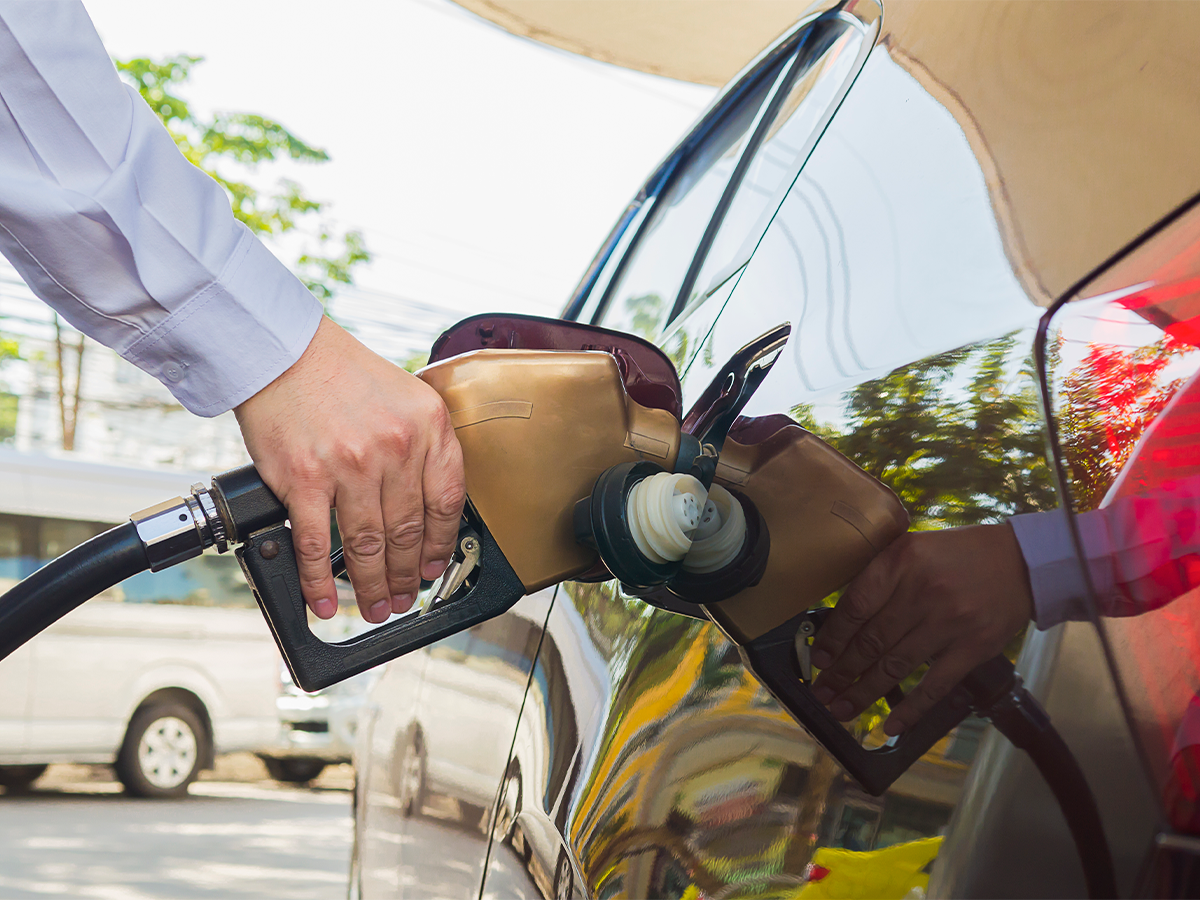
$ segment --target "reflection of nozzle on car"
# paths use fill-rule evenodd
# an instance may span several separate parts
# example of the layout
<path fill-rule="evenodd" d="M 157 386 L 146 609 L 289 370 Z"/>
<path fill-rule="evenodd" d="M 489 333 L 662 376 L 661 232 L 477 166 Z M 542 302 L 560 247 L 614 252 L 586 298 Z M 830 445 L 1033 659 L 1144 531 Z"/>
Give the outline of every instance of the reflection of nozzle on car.
<path fill-rule="evenodd" d="M 746 536 L 746 518 L 742 508 L 728 491 L 718 485 L 706 489 L 699 479 L 689 474 L 663 472 L 641 480 L 631 489 L 627 501 L 630 529 L 638 550 L 648 559 L 656 563 L 681 562 L 683 571 L 705 574 L 717 571 L 732 562 L 742 550 Z"/>

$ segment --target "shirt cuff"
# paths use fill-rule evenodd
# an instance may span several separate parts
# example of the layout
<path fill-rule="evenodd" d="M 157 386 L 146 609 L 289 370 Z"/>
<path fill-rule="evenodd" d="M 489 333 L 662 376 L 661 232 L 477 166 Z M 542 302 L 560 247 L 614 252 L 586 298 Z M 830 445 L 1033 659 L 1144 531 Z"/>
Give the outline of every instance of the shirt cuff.
<path fill-rule="evenodd" d="M 119 350 L 122 356 L 160 380 L 187 410 L 208 418 L 230 410 L 262 389 L 290 367 L 304 352 L 316 331 L 323 313 L 319 300 L 241 223 L 242 236 L 217 280 L 191 298 L 151 330 Z"/>
<path fill-rule="evenodd" d="M 1065 508 L 1013 516 L 1007 520 L 1012 527 L 1028 568 L 1034 605 L 1034 620 L 1038 629 L 1044 630 L 1065 621 L 1080 621 L 1089 619 L 1087 602 L 1088 588 L 1082 565 L 1073 542 Z M 1076 517 L 1086 546 L 1102 553 L 1108 542 L 1103 518 L 1086 514 Z"/>

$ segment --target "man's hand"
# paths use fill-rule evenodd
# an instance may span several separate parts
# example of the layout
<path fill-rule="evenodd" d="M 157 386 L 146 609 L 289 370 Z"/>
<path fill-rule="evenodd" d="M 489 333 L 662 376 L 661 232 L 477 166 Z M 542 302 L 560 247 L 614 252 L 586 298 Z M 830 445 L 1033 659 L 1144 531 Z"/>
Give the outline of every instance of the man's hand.
<path fill-rule="evenodd" d="M 925 662 L 932 660 L 929 671 L 883 724 L 886 734 L 896 735 L 914 723 L 978 664 L 996 655 L 1031 618 L 1033 607 L 1027 570 L 1011 526 L 1004 524 L 905 534 L 879 554 L 848 587 L 813 642 L 812 663 L 822 671 L 814 683 L 814 695 L 838 720 L 849 721 Z"/>
<path fill-rule="evenodd" d="M 338 607 L 330 560 L 329 510 L 335 507 L 348 571 L 364 619 L 375 624 L 412 607 L 422 577 L 430 581 L 444 572 L 454 548 L 465 495 L 462 455 L 445 406 L 436 392 L 417 378 L 370 351 L 332 321 L 323 319 L 310 345 L 293 366 L 235 410 L 247 448 L 262 477 L 288 509 L 304 598 L 317 617 L 330 618 Z"/>

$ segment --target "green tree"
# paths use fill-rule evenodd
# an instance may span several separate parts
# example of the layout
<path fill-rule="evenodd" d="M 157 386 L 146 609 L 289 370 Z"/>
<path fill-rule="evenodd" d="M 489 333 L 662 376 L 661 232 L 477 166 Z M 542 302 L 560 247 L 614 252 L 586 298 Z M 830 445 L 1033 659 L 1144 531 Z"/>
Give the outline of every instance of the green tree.
<path fill-rule="evenodd" d="M 145 58 L 116 61 L 117 70 L 135 88 L 167 128 L 183 155 L 227 190 L 235 217 L 259 236 L 274 237 L 289 233 L 302 222 L 316 223 L 316 245 L 300 254 L 292 269 L 321 300 L 332 298 L 336 284 L 351 284 L 353 267 L 370 259 L 360 231 L 338 233 L 318 217 L 325 205 L 307 196 L 299 184 L 287 179 L 280 180 L 274 190 L 262 190 L 246 178 L 261 165 L 285 158 L 318 164 L 330 160 L 326 151 L 310 145 L 276 121 L 260 114 L 223 112 L 202 118 L 177 91 L 204 57 L 180 55 L 160 60 Z"/>
<path fill-rule="evenodd" d="M 228 195 L 234 216 L 253 232 L 266 239 L 278 238 L 306 224 L 313 228 L 308 244 L 297 256 L 291 268 L 314 295 L 324 302 L 333 298 L 339 285 L 353 284 L 353 269 L 371 258 L 360 231 L 338 231 L 321 217 L 325 204 L 308 196 L 297 182 L 282 178 L 272 190 L 256 186 L 251 177 L 265 164 L 283 159 L 322 164 L 330 159 L 326 151 L 307 143 L 274 119 L 255 113 L 218 112 L 209 117 L 200 116 L 177 91 L 186 83 L 194 67 L 203 61 L 203 57 L 179 55 L 158 60 L 143 57 L 115 62 L 120 75 L 135 88 L 166 127 L 184 156 L 221 185 Z M 57 392 L 63 449 L 73 450 L 83 389 L 83 364 L 87 345 L 81 334 L 76 341 L 55 314 L 55 360 L 57 367 Z M 4 407 L 0 404 L 0 439 L 5 434 Z"/>
<path fill-rule="evenodd" d="M 1058 414 L 1063 450 L 1075 502 L 1081 510 L 1096 509 L 1126 464 L 1138 440 L 1184 383 L 1187 377 L 1169 377 L 1171 361 L 1195 351 L 1193 346 L 1166 334 L 1154 343 L 1130 349 L 1102 343 L 1092 343 L 1083 359 L 1062 379 Z M 1061 335 L 1058 342 L 1051 345 L 1048 363 L 1052 373 L 1061 366 Z"/>
<path fill-rule="evenodd" d="M 0 380 L 0 442 L 11 440 L 16 434 L 17 397 L 8 391 L 4 383 Z M 20 349 L 17 340 L 0 336 L 0 371 L 6 362 L 13 360 L 20 359 Z"/>
<path fill-rule="evenodd" d="M 806 406 L 792 410 L 796 419 L 896 492 L 918 527 L 955 527 L 999 520 L 1010 515 L 1052 508 L 1056 502 L 1051 474 L 1046 462 L 1042 420 L 1029 362 L 1014 374 L 1011 357 L 1015 339 L 1008 337 L 976 347 L 954 350 L 895 371 L 850 390 L 845 407 L 846 421 L 834 427 L 817 423 Z"/>

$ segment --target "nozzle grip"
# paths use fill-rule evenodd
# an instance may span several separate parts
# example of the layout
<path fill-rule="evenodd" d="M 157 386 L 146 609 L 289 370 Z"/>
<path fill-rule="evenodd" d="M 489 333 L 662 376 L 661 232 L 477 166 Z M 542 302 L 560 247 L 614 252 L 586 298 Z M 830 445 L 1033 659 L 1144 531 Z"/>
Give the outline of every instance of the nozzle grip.
<path fill-rule="evenodd" d="M 744 662 L 781 705 L 837 760 L 865 791 L 877 796 L 885 792 L 897 778 L 964 719 L 973 709 L 973 697 L 967 687 L 960 684 L 923 716 L 920 721 L 884 746 L 874 749 L 863 747 L 853 735 L 818 702 L 802 679 L 795 653 L 796 618 L 739 647 Z"/>
<path fill-rule="evenodd" d="M 412 614 L 352 639 L 335 643 L 321 641 L 309 629 L 306 605 L 302 595 L 290 529 L 282 524 L 257 532 L 235 552 L 295 683 L 305 691 L 319 690 L 491 618 L 511 608 L 526 591 L 482 522 L 472 527 L 482 540 L 478 579 L 466 595 L 419 614 Z"/>

